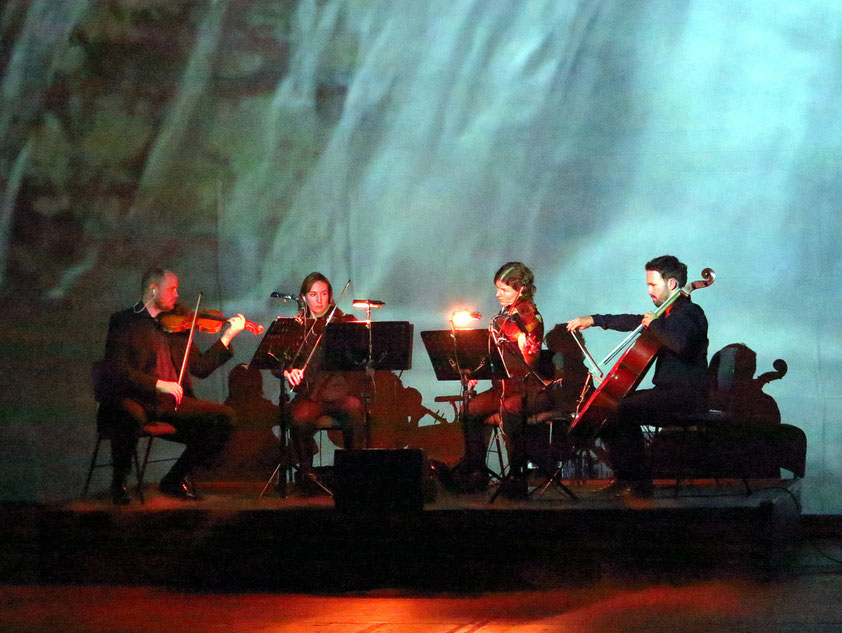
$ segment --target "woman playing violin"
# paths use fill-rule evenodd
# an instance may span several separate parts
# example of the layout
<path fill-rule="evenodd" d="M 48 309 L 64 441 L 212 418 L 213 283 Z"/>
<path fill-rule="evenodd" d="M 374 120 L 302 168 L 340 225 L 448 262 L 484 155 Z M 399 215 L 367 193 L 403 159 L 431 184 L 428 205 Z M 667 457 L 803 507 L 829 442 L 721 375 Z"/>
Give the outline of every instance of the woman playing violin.
<path fill-rule="evenodd" d="M 297 368 L 284 371 L 284 376 L 296 394 L 290 404 L 289 413 L 290 432 L 292 448 L 299 466 L 297 488 L 304 494 L 311 494 L 319 491 L 312 478 L 313 440 L 316 429 L 315 423 L 323 415 L 328 415 L 341 424 L 345 448 L 354 448 L 354 427 L 359 428 L 364 418 L 364 408 L 360 399 L 351 393 L 351 387 L 345 373 L 320 369 L 323 359 L 323 348 L 319 344 L 305 369 Z M 327 278 L 319 272 L 314 272 L 305 277 L 301 285 L 300 294 L 303 300 L 303 308 L 299 316 L 305 326 L 305 341 L 300 354 L 306 360 L 324 330 L 328 317 L 332 322 L 351 321 L 355 320 L 352 316 L 343 314 L 335 305 L 332 286 Z"/>
<path fill-rule="evenodd" d="M 509 459 L 513 474 L 502 494 L 515 497 L 526 496 L 525 468 L 527 460 L 522 444 L 526 416 L 550 408 L 550 399 L 533 373 L 539 360 L 544 330 L 543 320 L 533 300 L 536 291 L 533 272 L 521 262 L 508 262 L 497 271 L 494 277 L 497 298 L 501 306 L 501 312 L 493 318 L 489 326 L 491 337 L 499 350 L 509 377 L 493 383 L 492 388 L 475 396 L 469 403 L 465 424 L 466 444 L 465 455 L 459 469 L 469 472 L 472 477 L 485 477 L 487 472 L 485 464 L 489 425 L 499 421 L 492 416 L 498 414 L 509 442 Z"/>

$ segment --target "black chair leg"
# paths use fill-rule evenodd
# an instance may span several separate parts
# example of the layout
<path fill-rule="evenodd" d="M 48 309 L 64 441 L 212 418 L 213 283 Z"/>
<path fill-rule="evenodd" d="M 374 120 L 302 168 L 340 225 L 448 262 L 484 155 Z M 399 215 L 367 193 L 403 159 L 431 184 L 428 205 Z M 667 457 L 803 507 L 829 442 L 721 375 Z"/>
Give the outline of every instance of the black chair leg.
<path fill-rule="evenodd" d="M 96 462 L 101 442 L 102 442 L 102 435 L 98 433 L 96 440 L 92 458 L 87 472 L 86 479 L 81 496 L 84 498 L 87 496 L 92 478 L 93 472 L 96 467 Z"/>
<path fill-rule="evenodd" d="M 134 451 L 134 460 L 137 477 L 137 492 L 141 505 L 145 503 L 143 492 L 143 486 L 146 469 L 149 462 L 153 437 L 149 435 L 147 442 L 142 464 L 138 464 L 138 457 L 136 447 Z"/>
<path fill-rule="evenodd" d="M 539 496 L 543 495 L 550 486 L 554 486 L 559 490 L 570 497 L 573 501 L 578 501 L 577 495 L 563 482 L 562 478 L 564 463 L 562 463 L 550 477 L 546 481 L 529 491 L 529 497 L 532 497 L 538 491 Z"/>

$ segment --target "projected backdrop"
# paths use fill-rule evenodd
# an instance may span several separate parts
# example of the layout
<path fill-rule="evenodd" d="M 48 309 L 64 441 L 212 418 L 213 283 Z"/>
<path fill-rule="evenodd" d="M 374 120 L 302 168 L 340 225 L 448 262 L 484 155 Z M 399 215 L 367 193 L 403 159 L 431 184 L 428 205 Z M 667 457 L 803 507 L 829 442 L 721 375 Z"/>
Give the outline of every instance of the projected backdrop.
<path fill-rule="evenodd" d="M 592 312 L 644 312 L 648 307 L 642 265 L 653 256 L 671 252 L 689 264 L 692 279 L 707 265 L 718 271 L 717 284 L 695 296 L 710 320 L 711 353 L 728 343 L 744 342 L 758 352 L 758 373 L 783 357 L 791 371 L 765 389 L 779 403 L 784 421 L 804 428 L 809 441 L 806 511 L 840 512 L 840 375 L 838 223 L 842 9 L 832 2 L 653 2 L 463 1 L 219 0 L 213 3 L 163 0 L 12 0 L 0 16 L 2 191 L 0 214 L 3 352 L 2 498 L 10 499 L 70 498 L 79 492 L 93 434 L 93 405 L 87 371 L 101 353 L 108 313 L 136 300 L 141 270 L 156 262 L 179 270 L 186 302 L 201 289 L 213 306 L 267 324 L 295 308 L 268 298 L 271 291 L 293 292 L 313 269 L 325 273 L 338 289 L 351 278 L 347 297 L 385 300 L 375 318 L 412 321 L 416 330 L 443 329 L 453 308 L 469 307 L 489 318 L 497 309 L 491 276 L 505 260 L 523 260 L 536 271 L 538 305 L 549 325 Z M 434 413 L 433 397 L 457 392 L 456 383 L 437 383 L 417 334 L 412 368 L 400 377 Z M 598 359 L 618 342 L 613 333 L 589 330 L 588 345 Z M 205 397 L 225 398 L 225 371 L 200 387 Z M 247 362 L 259 341 L 241 335 L 236 342 L 238 361 Z"/>

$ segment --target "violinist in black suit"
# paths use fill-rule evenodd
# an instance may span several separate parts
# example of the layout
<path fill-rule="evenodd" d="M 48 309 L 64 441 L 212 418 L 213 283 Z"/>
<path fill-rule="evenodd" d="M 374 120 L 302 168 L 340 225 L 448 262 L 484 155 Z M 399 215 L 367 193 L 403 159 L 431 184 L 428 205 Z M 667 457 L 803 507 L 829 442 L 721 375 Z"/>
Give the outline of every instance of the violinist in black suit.
<path fill-rule="evenodd" d="M 458 468 L 462 476 L 487 479 L 485 463 L 490 416 L 499 415 L 508 444 L 511 475 L 500 493 L 511 498 L 522 498 L 526 496 L 525 468 L 527 463 L 526 455 L 521 444 L 528 415 L 552 408 L 550 394 L 546 392 L 534 372 L 538 364 L 544 332 L 543 319 L 533 299 L 536 290 L 533 272 L 521 262 L 507 262 L 493 276 L 497 297 L 502 309 L 490 322 L 490 333 L 499 350 L 509 377 L 493 381 L 492 388 L 477 395 L 470 400 L 465 421 L 465 455 Z"/>
<path fill-rule="evenodd" d="M 691 414 L 706 410 L 708 394 L 707 376 L 708 324 L 704 311 L 687 296 L 681 295 L 659 318 L 651 311 L 644 314 L 594 315 L 575 318 L 568 322 L 567 329 L 573 331 L 594 326 L 621 331 L 632 331 L 641 325 L 661 345 L 655 357 L 654 388 L 634 391 L 620 401 L 619 408 L 604 426 L 601 435 L 609 454 L 616 481 L 607 490 L 621 496 L 652 496 L 651 472 L 646 453 L 641 425 L 655 424 L 676 414 Z M 674 256 L 664 255 L 648 262 L 645 267 L 648 294 L 657 308 L 665 303 L 674 292 L 687 285 L 687 267 Z"/>
<path fill-rule="evenodd" d="M 176 428 L 175 440 L 186 444 L 183 453 L 160 483 L 161 493 L 186 500 L 194 497 L 184 480 L 194 465 L 206 465 L 221 451 L 229 436 L 235 417 L 233 410 L 224 405 L 197 399 L 193 394 L 190 374 L 203 379 L 233 356 L 230 343 L 245 327 L 245 318 L 240 314 L 228 320 L 228 327 L 219 340 L 203 353 L 192 344 L 181 384 L 178 377 L 187 346 L 188 332 L 172 333 L 165 331 L 157 317 L 174 309 L 178 298 L 178 278 L 175 272 L 151 267 L 142 277 L 140 301 L 132 307 L 113 314 L 110 319 L 103 362 L 98 372 L 96 388 L 99 402 L 98 423 L 110 433 L 113 460 L 112 501 L 120 506 L 131 502 L 125 484 L 139 431 L 149 421 L 165 421 Z"/>
<path fill-rule="evenodd" d="M 302 281 L 299 295 L 303 299 L 302 310 L 298 317 L 305 324 L 305 338 L 301 353 L 304 358 L 311 357 L 305 368 L 296 368 L 284 371 L 284 376 L 296 394 L 289 406 L 290 437 L 295 459 L 299 466 L 296 490 L 304 495 L 317 494 L 320 489 L 312 474 L 314 438 L 317 420 L 323 415 L 329 415 L 341 424 L 345 448 L 354 448 L 354 429 L 359 428 L 364 419 L 364 407 L 359 397 L 355 396 L 350 377 L 346 372 L 324 370 L 322 366 L 324 358 L 324 348 L 317 342 L 325 327 L 329 316 L 332 322 L 354 321 L 353 316 L 344 314 L 335 304 L 332 287 L 328 279 L 320 272 L 313 272 Z M 314 354 L 309 355 L 316 345 Z"/>

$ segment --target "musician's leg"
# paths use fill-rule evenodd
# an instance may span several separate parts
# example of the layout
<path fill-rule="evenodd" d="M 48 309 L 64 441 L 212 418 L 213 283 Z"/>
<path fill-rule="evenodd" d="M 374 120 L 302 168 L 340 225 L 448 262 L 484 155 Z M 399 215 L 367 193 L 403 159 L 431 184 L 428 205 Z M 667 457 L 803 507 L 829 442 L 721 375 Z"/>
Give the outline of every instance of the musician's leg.
<path fill-rule="evenodd" d="M 355 440 L 363 429 L 365 414 L 364 406 L 361 400 L 355 396 L 349 395 L 338 401 L 330 404 L 325 403 L 325 410 L 335 417 L 342 427 L 343 443 L 344 448 L 349 449 L 356 448 Z"/>
<path fill-rule="evenodd" d="M 301 396 L 294 399 L 290 405 L 290 436 L 292 448 L 299 470 L 299 480 L 303 480 L 309 477 L 312 471 L 313 457 L 313 449 L 315 430 L 314 422 L 324 411 L 323 406 L 318 402 L 309 398 Z"/>
<path fill-rule="evenodd" d="M 140 431 L 147 420 L 146 410 L 134 400 L 122 399 L 118 402 L 102 404 L 98 413 L 98 423 L 101 431 L 105 433 L 110 437 L 112 461 L 112 475 L 111 490 L 112 500 L 115 504 L 122 505 L 130 502 L 126 486 L 127 477 L 131 469 L 132 458 Z"/>
<path fill-rule="evenodd" d="M 602 439 L 606 447 L 615 477 L 619 483 L 635 485 L 643 489 L 651 485 L 651 471 L 641 425 L 650 424 L 662 404 L 655 389 L 634 391 L 623 399 L 616 414 L 602 432 Z"/>
<path fill-rule="evenodd" d="M 195 466 L 209 467 L 222 451 L 231 434 L 236 421 L 236 412 L 226 405 L 184 396 L 177 410 L 162 411 L 158 415 L 159 419 L 171 423 L 176 429 L 176 435 L 172 440 L 185 443 L 185 450 L 161 482 L 163 487 L 180 485 Z"/>
<path fill-rule="evenodd" d="M 481 393 L 471 399 L 464 421 L 465 453 L 460 465 L 466 473 L 475 472 L 485 472 L 486 466 L 486 454 L 490 433 L 489 428 L 485 421 L 491 415 L 498 412 L 500 403 L 500 390 L 492 389 Z"/>

